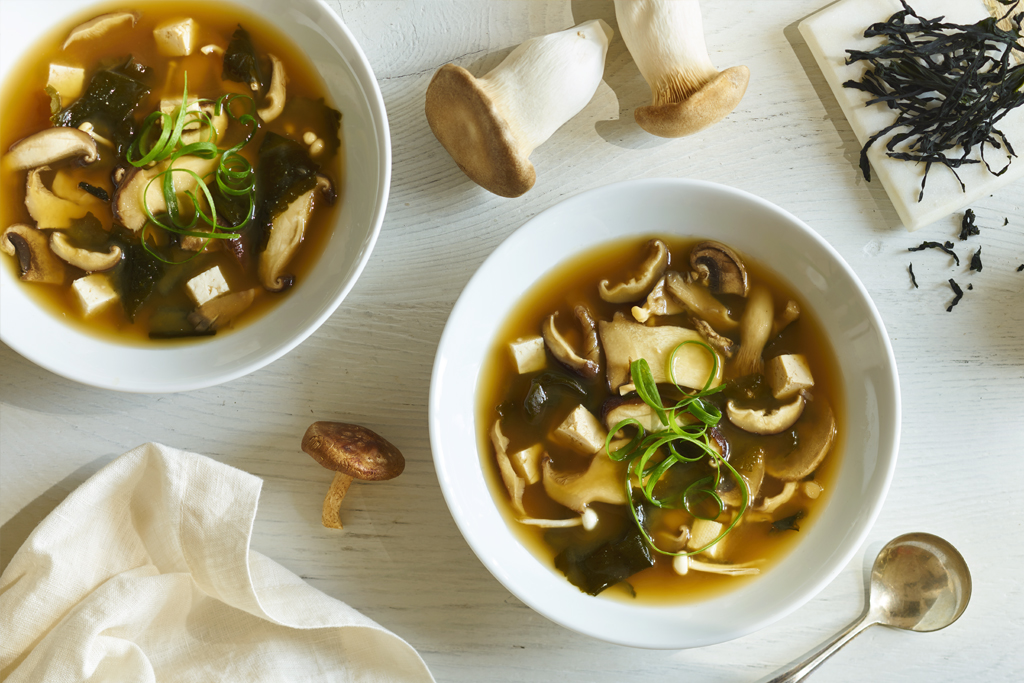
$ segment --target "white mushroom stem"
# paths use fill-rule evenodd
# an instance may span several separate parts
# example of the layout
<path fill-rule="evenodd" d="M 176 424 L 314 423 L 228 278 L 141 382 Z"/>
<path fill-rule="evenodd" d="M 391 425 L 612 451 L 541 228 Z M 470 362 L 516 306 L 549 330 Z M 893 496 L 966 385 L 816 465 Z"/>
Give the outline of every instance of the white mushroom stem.
<path fill-rule="evenodd" d="M 266 105 L 260 109 L 256 112 L 265 123 L 273 122 L 283 111 L 285 104 L 287 78 L 283 63 L 274 54 L 269 55 L 272 62 L 272 76 L 270 89 L 266 97 Z"/>
<path fill-rule="evenodd" d="M 561 32 L 530 39 L 518 46 L 491 73 L 477 79 L 465 69 L 453 64 L 444 65 L 435 74 L 427 90 L 425 111 L 431 130 L 462 170 L 473 180 L 491 192 L 506 197 L 518 197 L 533 186 L 537 176 L 528 156 L 561 126 L 583 109 L 592 98 L 603 76 L 605 58 L 612 31 L 602 20 L 592 20 Z"/>
<path fill-rule="evenodd" d="M 720 73 L 710 60 L 704 38 L 699 0 L 615 0 L 616 17 L 624 41 L 640 72 L 651 87 L 652 102 L 650 106 L 636 108 L 635 117 L 639 125 L 652 134 L 664 137 L 678 137 L 694 133 L 716 122 L 733 110 L 743 96 L 749 81 L 749 70 L 744 66 L 734 67 Z"/>

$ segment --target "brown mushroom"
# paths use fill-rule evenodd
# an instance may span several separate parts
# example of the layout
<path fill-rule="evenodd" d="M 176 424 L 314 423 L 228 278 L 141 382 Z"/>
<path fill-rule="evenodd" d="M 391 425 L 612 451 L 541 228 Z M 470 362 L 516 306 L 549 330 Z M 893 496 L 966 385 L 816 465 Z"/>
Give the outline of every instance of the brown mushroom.
<path fill-rule="evenodd" d="M 814 472 L 832 448 L 836 434 L 836 421 L 829 402 L 823 396 L 815 396 L 812 400 L 808 400 L 803 414 L 794 427 L 797 435 L 795 448 L 789 453 L 770 453 L 765 461 L 766 474 L 783 481 L 790 482 L 799 481 Z"/>
<path fill-rule="evenodd" d="M 600 370 L 600 347 L 596 323 L 586 307 L 578 304 L 574 309 L 574 313 L 583 330 L 583 353 L 579 355 L 559 332 L 555 326 L 555 318 L 559 315 L 557 311 L 543 321 L 542 328 L 542 336 L 547 347 L 558 361 L 581 376 L 587 378 L 592 378 L 597 376 Z"/>
<path fill-rule="evenodd" d="M 17 258 L 22 281 L 44 284 L 60 284 L 64 282 L 66 270 L 64 264 L 50 251 L 47 235 L 41 231 L 24 224 L 14 224 L 7 228 L 0 237 L 0 251 Z"/>
<path fill-rule="evenodd" d="M 771 292 L 764 286 L 756 286 L 751 289 L 746 308 L 740 322 L 740 346 L 733 361 L 737 375 L 762 374 L 764 365 L 762 353 L 769 338 L 773 322 L 773 302 Z"/>
<path fill-rule="evenodd" d="M 326 468 L 336 472 L 330 488 L 324 500 L 322 522 L 325 527 L 343 529 L 338 508 L 353 479 L 368 481 L 379 481 L 392 479 L 401 474 L 405 466 L 404 457 L 395 446 L 368 428 L 353 424 L 320 421 L 312 424 L 307 430 L 302 440 L 301 449 Z"/>
<path fill-rule="evenodd" d="M 107 252 L 95 252 L 73 246 L 68 240 L 64 233 L 56 231 L 51 234 L 50 241 L 50 247 L 53 253 L 69 264 L 86 272 L 93 272 L 109 270 L 121 262 L 122 255 L 122 249 L 113 244 Z"/>
<path fill-rule="evenodd" d="M 96 141 L 87 133 L 76 128 L 66 127 L 55 127 L 45 129 L 13 144 L 3 159 L 10 170 L 22 170 L 50 165 L 63 160 L 78 156 L 81 163 L 88 164 L 98 160 L 98 151 Z"/>
<path fill-rule="evenodd" d="M 691 250 L 690 259 L 691 268 L 696 272 L 698 279 L 704 282 L 714 294 L 734 294 L 746 297 L 748 292 L 748 279 L 746 270 L 741 258 L 731 249 L 725 245 L 712 241 L 705 241 L 697 245 Z"/>
<path fill-rule="evenodd" d="M 669 250 L 666 244 L 658 239 L 652 239 L 647 244 L 649 255 L 640 267 L 640 274 L 626 282 L 609 287 L 609 280 L 602 280 L 599 284 L 599 294 L 603 300 L 613 303 L 622 303 L 639 300 L 665 272 L 669 262 Z"/>
<path fill-rule="evenodd" d="M 707 322 L 711 327 L 720 332 L 729 332 L 736 329 L 739 325 L 738 321 L 732 318 L 728 307 L 711 294 L 707 288 L 694 281 L 689 281 L 678 273 L 671 271 L 665 275 L 665 290 L 687 310 L 693 318 L 698 318 Z"/>
<path fill-rule="evenodd" d="M 729 400 L 726 405 L 726 413 L 730 421 L 739 428 L 749 433 L 764 435 L 778 434 L 792 427 L 801 416 L 805 407 L 805 401 L 802 395 L 797 395 L 792 402 L 775 407 L 762 409 L 742 407 L 733 400 Z"/>

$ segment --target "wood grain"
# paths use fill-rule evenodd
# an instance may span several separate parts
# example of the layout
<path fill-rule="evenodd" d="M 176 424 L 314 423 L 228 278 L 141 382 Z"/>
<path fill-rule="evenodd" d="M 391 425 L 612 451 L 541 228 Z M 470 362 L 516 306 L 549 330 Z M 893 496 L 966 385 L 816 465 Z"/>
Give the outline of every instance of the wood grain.
<path fill-rule="evenodd" d="M 128 396 L 84 387 L 47 373 L 0 345 L 0 569 L 41 519 L 76 486 L 118 454 L 148 440 L 202 453 L 260 476 L 265 482 L 254 535 L 254 547 L 397 633 L 419 649 L 439 681 L 756 681 L 815 646 L 856 617 L 863 607 L 865 569 L 885 540 L 908 531 L 931 531 L 958 545 L 974 572 L 974 599 L 962 618 L 947 630 L 925 635 L 870 628 L 817 672 L 814 681 L 1012 681 L 1024 666 L 1022 483 L 1024 479 L 1024 272 L 1024 186 L 1019 182 L 975 205 L 981 232 L 960 255 L 984 245 L 984 272 L 970 273 L 938 252 L 906 252 L 922 240 L 956 239 L 958 216 L 911 235 L 902 229 L 881 187 L 863 182 L 857 167 L 858 144 L 795 27 L 826 0 L 719 0 L 702 3 L 709 49 L 716 66 L 749 65 L 751 86 L 737 110 L 721 123 L 691 138 L 662 141 L 640 131 L 631 114 L 651 96 L 618 35 L 611 44 L 604 80 L 592 102 L 532 155 L 539 180 L 524 198 L 495 198 L 466 179 L 429 132 L 423 113 L 423 93 L 435 69 L 450 61 L 482 74 L 525 38 L 599 16 L 614 26 L 612 2 L 331 2 L 374 65 L 388 109 L 394 153 L 393 184 L 383 232 L 362 278 L 336 313 L 299 348 L 262 370 L 221 387 L 168 396 Z M 815 600 L 766 629 L 730 643 L 690 651 L 652 652 L 607 645 L 557 626 L 521 604 L 492 577 L 464 543 L 443 501 L 433 469 L 427 429 L 427 399 L 434 354 L 448 314 L 463 287 L 486 256 L 522 223 L 568 196 L 615 181 L 650 177 L 696 178 L 733 185 L 773 201 L 810 224 L 834 246 L 860 276 L 887 325 L 899 365 L 903 400 L 902 449 L 888 500 L 865 548 Z M 407 459 L 406 473 L 393 481 L 354 485 L 345 500 L 343 533 L 320 526 L 320 503 L 332 477 L 298 448 L 306 427 L 317 419 L 364 424 L 397 445 Z M 975 285 L 949 314 L 950 278 Z M 921 289 L 913 289 L 906 269 L 912 261 Z"/>

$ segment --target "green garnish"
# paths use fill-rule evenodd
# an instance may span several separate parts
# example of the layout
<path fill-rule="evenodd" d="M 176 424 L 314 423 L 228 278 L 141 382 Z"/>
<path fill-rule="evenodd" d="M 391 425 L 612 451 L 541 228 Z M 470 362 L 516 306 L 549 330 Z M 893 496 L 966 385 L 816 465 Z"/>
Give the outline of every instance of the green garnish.
<path fill-rule="evenodd" d="M 745 480 L 711 444 L 710 429 L 716 426 L 722 417 L 720 410 L 704 399 L 724 389 L 724 384 L 712 389 L 711 385 L 719 370 L 718 356 L 710 346 L 701 341 L 687 341 L 678 345 L 669 356 L 667 374 L 672 384 L 685 396 L 670 407 L 665 406 L 647 361 L 642 358 L 631 363 L 631 377 L 640 398 L 656 412 L 664 428 L 648 433 L 635 418 L 623 420 L 610 429 L 605 445 L 605 451 L 612 460 L 628 462 L 625 483 L 627 500 L 635 523 L 646 541 L 653 550 L 665 555 L 696 555 L 715 545 L 735 527 L 749 504 L 749 491 Z M 634 488 L 638 489 L 649 504 L 664 509 L 683 509 L 697 519 L 714 520 L 724 512 L 726 506 L 716 491 L 723 477 L 723 468 L 734 478 L 742 492 L 743 502 L 731 523 L 713 540 L 699 549 L 687 552 L 670 552 L 658 548 L 646 528 L 634 499 Z M 713 366 L 704 387 L 699 391 L 689 394 L 675 381 L 674 360 L 680 349 L 689 344 L 696 344 L 706 349 L 712 358 Z M 660 494 L 656 487 L 675 466 L 700 462 L 706 459 L 715 473 L 690 483 L 680 494 Z M 626 446 L 613 451 L 609 448 L 613 437 L 621 428 L 634 426 L 638 431 Z M 684 455 L 680 449 L 685 446 L 698 451 L 694 456 Z"/>
<path fill-rule="evenodd" d="M 138 168 L 158 163 L 166 163 L 167 168 L 153 177 L 145 187 L 143 197 L 148 196 L 150 186 L 159 180 L 166 207 L 166 215 L 155 216 L 147 202 L 142 203 L 147 220 L 142 230 L 142 245 L 150 255 L 162 262 L 170 264 L 184 263 L 198 256 L 212 239 L 238 239 L 242 235 L 237 231 L 246 226 L 255 214 L 255 173 L 251 164 L 239 151 L 253 139 L 259 127 L 253 98 L 244 95 L 226 94 L 214 101 L 201 99 L 189 103 L 188 81 L 186 72 L 181 104 L 174 115 L 161 111 L 152 112 L 144 121 L 142 129 L 129 146 L 126 156 L 129 163 Z M 173 167 L 176 160 L 188 156 L 218 160 L 213 175 L 219 195 L 242 198 L 242 204 L 249 203 L 240 222 L 232 222 L 232 231 L 223 231 L 218 220 L 217 203 L 205 179 L 190 169 Z M 183 261 L 172 261 L 153 250 L 146 239 L 147 231 L 151 226 L 181 236 L 197 237 L 204 240 L 203 247 Z M 211 116 L 205 110 L 189 110 L 189 104 L 206 104 L 213 102 L 215 117 L 225 113 L 230 120 L 249 127 L 248 133 L 242 141 L 230 148 L 221 149 L 216 145 L 217 131 Z M 175 173 L 190 175 L 199 191 L 190 190 L 183 193 L 191 205 L 189 212 L 183 211 L 174 188 Z M 186 125 L 198 123 L 200 141 L 184 144 L 182 139 Z M 239 99 L 249 105 L 238 115 L 231 106 Z M 200 221 L 209 226 L 209 230 L 199 228 Z"/>

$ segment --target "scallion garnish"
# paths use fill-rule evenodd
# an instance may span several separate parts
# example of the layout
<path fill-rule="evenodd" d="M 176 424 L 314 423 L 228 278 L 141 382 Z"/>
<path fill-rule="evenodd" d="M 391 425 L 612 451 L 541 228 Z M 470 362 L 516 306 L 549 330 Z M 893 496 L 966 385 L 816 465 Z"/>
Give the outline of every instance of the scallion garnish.
<path fill-rule="evenodd" d="M 621 421 L 610 430 L 605 445 L 605 450 L 611 460 L 628 462 L 625 483 L 627 500 L 636 525 L 651 548 L 664 555 L 696 555 L 715 545 L 735 527 L 749 504 L 749 491 L 745 480 L 711 444 L 710 430 L 721 420 L 721 411 L 704 399 L 725 387 L 710 387 L 719 371 L 718 356 L 708 344 L 698 341 L 687 341 L 678 345 L 669 356 L 667 374 L 673 386 L 685 395 L 672 406 L 665 406 L 647 361 L 641 358 L 631 363 L 631 377 L 638 394 L 657 414 L 664 428 L 648 433 L 638 421 L 632 418 Z M 742 504 L 734 518 L 718 537 L 699 549 L 687 552 L 670 552 L 657 547 L 641 519 L 634 496 L 634 490 L 639 489 L 647 503 L 662 509 L 684 509 L 696 519 L 715 520 L 725 511 L 725 505 L 717 491 L 723 476 L 723 468 L 734 478 L 742 492 Z M 674 361 L 677 353 L 687 344 L 696 344 L 706 349 L 713 361 L 711 372 L 703 388 L 695 393 L 687 393 L 674 379 Z M 715 473 L 692 482 L 679 494 L 660 495 L 656 487 L 674 466 L 687 463 L 696 463 L 706 460 Z M 613 451 L 609 448 L 614 435 L 627 426 L 635 427 L 637 432 L 627 445 Z M 685 455 L 681 450 L 684 446 L 696 450 L 696 455 Z"/>
<path fill-rule="evenodd" d="M 255 173 L 251 164 L 240 152 L 254 137 L 259 127 L 254 99 L 245 95 L 226 94 L 214 101 L 198 99 L 194 102 L 200 108 L 189 110 L 188 83 L 186 72 L 181 104 L 174 115 L 161 111 L 154 112 L 145 118 L 141 131 L 131 143 L 126 158 L 133 166 L 142 167 L 160 163 L 167 166 L 147 183 L 143 195 L 143 209 L 148 220 L 142 230 L 142 245 L 152 256 L 165 263 L 183 263 L 199 255 L 211 239 L 239 239 L 239 231 L 247 225 L 255 214 Z M 226 195 L 248 198 L 249 204 L 245 219 L 229 232 L 221 229 L 213 196 L 206 184 L 211 177 L 201 177 L 191 169 L 174 167 L 177 160 L 187 156 L 217 160 L 212 176 L 218 190 Z M 173 261 L 153 250 L 146 238 L 148 228 L 155 228 L 182 236 L 198 237 L 204 240 L 201 248 L 185 261 Z M 212 117 L 201 106 L 212 103 L 217 117 L 226 113 L 229 120 L 248 127 L 248 133 L 239 143 L 223 150 L 217 146 L 218 133 Z M 190 175 L 198 190 L 183 192 L 191 207 L 183 211 L 174 188 L 174 174 Z M 145 199 L 152 184 L 159 181 L 167 213 L 156 216 Z M 198 141 L 185 144 L 183 138 L 186 126 L 194 123 L 199 125 Z M 234 111 L 233 105 L 240 100 L 244 106 L 241 114 Z M 209 226 L 208 230 L 199 227 L 200 222 Z"/>

